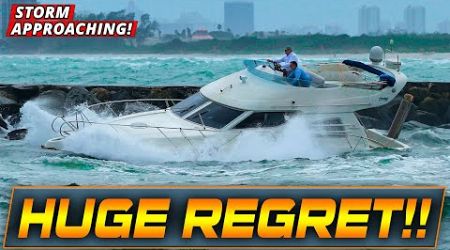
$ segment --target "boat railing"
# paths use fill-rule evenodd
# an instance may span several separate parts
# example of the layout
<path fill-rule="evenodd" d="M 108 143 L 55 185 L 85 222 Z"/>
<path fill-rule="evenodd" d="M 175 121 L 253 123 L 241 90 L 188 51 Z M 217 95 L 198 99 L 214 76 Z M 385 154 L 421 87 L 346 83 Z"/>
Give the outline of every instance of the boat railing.
<path fill-rule="evenodd" d="M 89 115 L 90 113 L 94 113 L 96 117 L 118 117 L 122 115 L 128 115 L 139 112 L 156 110 L 169 108 L 182 100 L 173 98 L 172 99 L 155 98 L 151 99 L 132 99 L 111 101 L 93 104 L 86 106 L 78 106 L 72 111 L 54 118 L 51 125 L 52 130 L 56 133 L 59 133 L 62 137 L 69 135 L 69 134 L 94 123 L 92 119 Z M 133 106 L 129 104 L 136 104 Z"/>

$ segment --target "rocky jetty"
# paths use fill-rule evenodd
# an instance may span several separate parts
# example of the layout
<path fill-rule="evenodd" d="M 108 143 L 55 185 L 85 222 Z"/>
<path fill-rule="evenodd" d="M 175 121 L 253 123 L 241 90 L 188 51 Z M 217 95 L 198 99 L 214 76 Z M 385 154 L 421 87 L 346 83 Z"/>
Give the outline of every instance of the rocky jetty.
<path fill-rule="evenodd" d="M 79 104 L 85 103 L 92 104 L 110 101 L 138 99 L 183 99 L 197 92 L 200 88 L 189 86 L 154 87 L 110 86 L 77 86 L 55 85 L 0 85 L 0 131 L 11 131 L 4 137 L 12 140 L 23 138 L 26 134 L 26 128 L 18 127 L 21 116 L 20 110 L 24 103 L 30 100 L 41 100 L 46 109 L 57 114 L 62 114 Z M 362 123 L 369 128 L 388 129 L 401 101 L 403 94 L 408 93 L 415 97 L 413 106 L 407 120 L 414 120 L 432 126 L 439 126 L 450 123 L 450 83 L 410 82 L 400 95 L 390 103 L 381 107 L 359 111 L 358 115 Z M 156 106 L 164 107 L 166 103 L 162 102 Z"/>
<path fill-rule="evenodd" d="M 43 107 L 48 111 L 56 115 L 64 114 L 77 105 L 85 103 L 89 104 L 93 104 L 110 101 L 141 99 L 183 99 L 197 92 L 200 88 L 187 86 L 161 87 L 100 86 L 86 86 L 48 85 L 35 85 L 31 86 L 25 85 L 0 85 L 0 136 L 12 140 L 19 140 L 25 137 L 26 133 L 26 128 L 20 127 L 21 107 L 28 101 L 32 100 L 39 101 L 39 105 Z M 166 105 L 165 101 L 153 103 L 163 109 Z"/>
<path fill-rule="evenodd" d="M 450 123 L 450 83 L 416 82 L 409 82 L 401 93 L 391 102 L 381 107 L 364 110 L 358 112 L 358 115 L 362 123 L 369 128 L 388 129 L 395 114 L 399 106 L 404 94 L 408 93 L 414 96 L 414 103 L 408 116 L 407 121 L 415 121 L 432 126 L 442 126 Z"/>

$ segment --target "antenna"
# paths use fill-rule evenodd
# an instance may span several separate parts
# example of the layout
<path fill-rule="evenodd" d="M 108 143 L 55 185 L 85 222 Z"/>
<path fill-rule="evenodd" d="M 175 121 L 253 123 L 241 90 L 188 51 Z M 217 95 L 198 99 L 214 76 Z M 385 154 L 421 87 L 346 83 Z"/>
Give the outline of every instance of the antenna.
<path fill-rule="evenodd" d="M 394 39 L 391 38 L 389 44 L 390 42 L 390 52 L 393 53 L 394 51 Z"/>

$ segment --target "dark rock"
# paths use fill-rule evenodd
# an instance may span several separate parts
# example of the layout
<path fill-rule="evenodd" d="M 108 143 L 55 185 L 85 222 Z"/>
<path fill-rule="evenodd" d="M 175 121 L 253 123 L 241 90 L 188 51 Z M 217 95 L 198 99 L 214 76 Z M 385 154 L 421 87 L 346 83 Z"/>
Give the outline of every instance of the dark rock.
<path fill-rule="evenodd" d="M 25 138 L 27 134 L 27 129 L 19 129 L 8 133 L 5 138 L 9 140 L 21 140 Z"/>
<path fill-rule="evenodd" d="M 443 98 L 443 95 L 440 93 L 430 93 L 428 97 L 430 97 L 434 99 L 439 99 Z"/>
<path fill-rule="evenodd" d="M 91 90 L 90 91 L 91 94 L 96 97 L 99 101 L 104 102 L 110 101 L 110 93 L 107 89 L 98 87 L 100 88 L 94 88 Z"/>
<path fill-rule="evenodd" d="M 173 93 L 169 93 L 173 91 L 168 90 L 164 90 L 161 88 L 156 88 L 151 90 L 151 98 L 160 98 L 164 99 L 175 98 L 179 98 L 176 96 L 171 94 L 175 94 Z"/>
<path fill-rule="evenodd" d="M 392 121 L 393 120 L 397 112 L 400 105 L 403 100 L 403 97 L 399 96 L 397 96 L 389 103 L 381 108 L 375 108 L 378 109 L 381 111 L 384 111 L 389 117 Z"/>
<path fill-rule="evenodd" d="M 56 99 L 60 101 L 64 101 L 67 95 L 65 91 L 57 89 L 52 89 L 54 90 L 47 90 L 43 92 L 38 96 L 41 97 Z"/>
<path fill-rule="evenodd" d="M 8 130 L 8 123 L 5 121 L 4 120 L 1 115 L 0 118 L 0 131 L 1 129 Z"/>
<path fill-rule="evenodd" d="M 64 91 L 55 89 L 57 90 L 48 90 L 42 93 L 35 99 L 33 100 L 37 101 L 39 106 L 45 110 L 53 114 L 58 115 L 64 113 L 65 102 L 66 98 L 66 94 Z"/>
<path fill-rule="evenodd" d="M 170 87 L 163 87 L 159 88 L 153 88 L 151 91 L 151 98 L 175 99 L 184 99 L 195 93 L 199 91 L 199 87 L 176 87 L 178 88 Z"/>
<path fill-rule="evenodd" d="M 67 94 L 65 101 L 64 106 L 66 109 L 70 109 L 76 106 L 81 104 L 86 103 L 90 105 L 101 102 L 96 98 L 85 88 L 83 87 L 73 87 Z"/>
<path fill-rule="evenodd" d="M 448 109 L 450 102 L 450 101 L 444 98 L 439 98 L 439 99 L 429 96 L 424 99 L 418 106 L 419 110 L 421 110 L 439 115 L 443 115 Z"/>
<path fill-rule="evenodd" d="M 416 115 L 416 114 L 418 110 L 418 106 L 413 103 L 410 108 L 410 110 L 406 119 L 406 121 L 408 121 L 413 120 Z"/>
<path fill-rule="evenodd" d="M 362 123 L 365 128 L 369 129 L 378 128 L 382 128 L 386 127 L 386 123 L 376 118 L 370 117 L 371 116 L 366 116 L 358 115 L 357 113 L 358 120 Z"/>
<path fill-rule="evenodd" d="M 447 112 L 444 114 L 443 119 L 445 122 L 445 123 L 449 123 L 450 125 L 450 108 L 448 108 Z"/>
<path fill-rule="evenodd" d="M 152 94 L 153 90 L 144 88 L 133 88 L 132 90 L 131 88 L 130 94 L 133 100 L 134 99 L 142 99 L 157 98 L 161 98 L 159 97 L 152 97 Z"/>
<path fill-rule="evenodd" d="M 0 115 L 6 119 L 7 118 L 11 126 L 12 125 L 13 126 L 19 122 L 20 120 L 21 113 L 20 112 L 21 105 L 17 104 L 12 104 L 8 105 L 0 105 Z"/>
<path fill-rule="evenodd" d="M 429 93 L 427 88 L 415 87 L 411 87 L 405 92 L 414 96 L 414 102 L 415 104 L 419 104 L 421 102 L 427 97 Z"/>
<path fill-rule="evenodd" d="M 402 97 L 398 96 L 397 97 L 387 104 L 380 107 L 363 110 L 357 112 L 359 115 L 373 118 L 376 119 L 369 122 L 375 126 L 373 128 L 381 129 L 385 129 L 383 130 L 389 129 L 390 126 L 402 99 Z"/>
<path fill-rule="evenodd" d="M 438 115 L 424 111 L 420 110 L 418 110 L 414 118 L 414 120 L 427 125 L 434 126 L 438 126 L 444 123 L 441 120 Z"/>
<path fill-rule="evenodd" d="M 77 186 L 81 186 L 76 183 L 72 183 L 68 185 L 66 185 L 70 187 L 71 186 L 76 187 Z"/>
<path fill-rule="evenodd" d="M 12 85 L 11 88 L 12 93 L 17 97 L 18 102 L 23 103 L 39 95 L 40 91 L 40 90 L 39 86 L 16 85 L 15 85 Z"/>
<path fill-rule="evenodd" d="M 450 91 L 450 87 L 449 84 L 444 84 L 432 83 L 434 84 L 430 84 L 429 89 L 430 92 L 433 93 L 441 93 L 448 92 Z"/>
<path fill-rule="evenodd" d="M 198 87 L 185 87 L 181 88 L 164 88 L 167 92 L 168 90 L 168 95 L 172 98 L 180 99 L 184 99 L 188 97 L 193 94 L 197 93 L 198 92 L 200 88 Z"/>
<path fill-rule="evenodd" d="M 118 91 L 111 91 L 110 96 L 111 94 L 111 99 L 112 101 L 123 100 L 127 100 L 132 99 L 132 97 L 128 91 L 124 89 L 122 89 Z"/>
<path fill-rule="evenodd" d="M 56 85 L 42 85 L 44 86 L 39 86 L 40 90 L 40 94 L 41 93 L 51 90 L 60 90 L 66 93 L 69 91 L 70 91 L 71 87 L 70 86 Z"/>
<path fill-rule="evenodd" d="M 9 92 L 4 90 L 0 90 L 0 105 L 6 105 L 17 104 L 16 96 L 15 95 Z"/>

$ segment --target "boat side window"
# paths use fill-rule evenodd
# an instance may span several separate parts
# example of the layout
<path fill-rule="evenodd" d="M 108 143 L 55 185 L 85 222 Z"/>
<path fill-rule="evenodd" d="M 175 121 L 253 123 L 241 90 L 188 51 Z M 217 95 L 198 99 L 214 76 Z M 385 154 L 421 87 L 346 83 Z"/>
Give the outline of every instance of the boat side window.
<path fill-rule="evenodd" d="M 215 128 L 219 129 L 224 127 L 244 112 L 242 111 L 236 110 L 217 103 L 211 103 L 211 104 L 203 108 L 197 112 L 188 117 L 187 120 L 206 126 Z"/>
<path fill-rule="evenodd" d="M 237 129 L 253 128 L 272 127 L 278 126 L 283 124 L 286 122 L 285 113 L 283 112 L 268 112 L 264 113 L 255 113 L 251 115 L 235 127 Z"/>
<path fill-rule="evenodd" d="M 183 116 L 187 114 L 202 105 L 208 101 L 208 99 L 204 97 L 201 93 L 197 93 L 182 101 L 178 103 L 170 109 L 174 112 L 174 113 L 180 116 Z"/>

